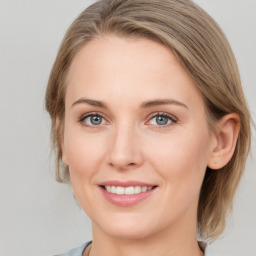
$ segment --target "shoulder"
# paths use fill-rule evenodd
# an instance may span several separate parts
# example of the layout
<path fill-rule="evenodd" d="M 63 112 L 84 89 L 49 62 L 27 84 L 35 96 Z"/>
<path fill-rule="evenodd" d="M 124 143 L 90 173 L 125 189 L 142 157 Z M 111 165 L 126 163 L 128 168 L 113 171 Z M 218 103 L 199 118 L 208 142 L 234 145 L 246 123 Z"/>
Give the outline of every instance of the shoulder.
<path fill-rule="evenodd" d="M 200 241 L 198 242 L 201 249 L 205 252 L 205 256 L 216 256 L 212 249 L 211 248 L 208 244 L 202 241 Z"/>
<path fill-rule="evenodd" d="M 88 242 L 84 244 L 79 247 L 72 249 L 69 251 L 65 253 L 61 254 L 53 255 L 54 256 L 82 256 L 82 255 L 84 251 L 91 242 L 90 240 L 89 242 Z"/>

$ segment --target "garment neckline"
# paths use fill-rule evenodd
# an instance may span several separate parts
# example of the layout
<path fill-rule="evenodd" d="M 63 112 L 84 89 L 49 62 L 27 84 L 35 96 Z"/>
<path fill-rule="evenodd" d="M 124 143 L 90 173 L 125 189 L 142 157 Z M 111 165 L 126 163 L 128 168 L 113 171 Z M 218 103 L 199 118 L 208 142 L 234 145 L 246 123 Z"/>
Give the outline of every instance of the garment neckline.
<path fill-rule="evenodd" d="M 199 240 L 198 239 L 198 244 L 201 250 L 205 253 L 206 253 L 206 250 L 208 245 L 205 241 Z M 91 244 L 92 244 L 92 240 L 90 241 L 89 241 L 86 243 L 83 251 L 82 254 L 82 256 L 88 246 Z"/>

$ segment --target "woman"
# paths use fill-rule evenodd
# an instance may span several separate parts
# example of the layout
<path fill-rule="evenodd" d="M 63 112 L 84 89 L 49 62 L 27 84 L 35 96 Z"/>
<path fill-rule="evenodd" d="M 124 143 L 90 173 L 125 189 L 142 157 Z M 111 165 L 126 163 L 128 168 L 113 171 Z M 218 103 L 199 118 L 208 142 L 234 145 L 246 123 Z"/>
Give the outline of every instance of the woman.
<path fill-rule="evenodd" d="M 91 256 L 110 255 L 169 255 L 213 255 L 208 245 L 198 240 L 213 241 L 222 233 L 225 227 L 225 216 L 231 208 L 234 195 L 244 170 L 245 163 L 250 147 L 250 116 L 243 93 L 236 62 L 231 49 L 222 31 L 209 15 L 194 3 L 188 0 L 102 0 L 91 5 L 77 18 L 66 33 L 50 75 L 46 96 L 46 107 L 52 119 L 52 142 L 57 151 L 57 180 L 63 182 L 70 179 L 77 201 L 92 220 L 93 243 L 89 242 L 63 255 Z"/>

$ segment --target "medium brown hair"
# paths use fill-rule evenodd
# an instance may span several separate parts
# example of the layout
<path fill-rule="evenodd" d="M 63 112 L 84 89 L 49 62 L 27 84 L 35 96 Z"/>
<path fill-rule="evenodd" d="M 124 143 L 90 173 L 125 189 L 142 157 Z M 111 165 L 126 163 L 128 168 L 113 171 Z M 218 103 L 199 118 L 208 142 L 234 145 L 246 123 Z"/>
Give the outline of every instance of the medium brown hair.
<path fill-rule="evenodd" d="M 242 89 L 237 63 L 229 44 L 223 32 L 213 19 L 197 5 L 189 0 L 102 0 L 96 2 L 83 11 L 80 15 L 72 24 L 66 33 L 61 45 L 51 72 L 46 93 L 46 108 L 52 118 L 52 143 L 57 152 L 57 169 L 56 174 L 57 180 L 63 182 L 68 172 L 67 167 L 60 168 L 62 153 L 60 144 L 64 130 L 66 80 L 70 66 L 74 57 L 84 45 L 95 38 L 110 34 L 128 38 L 146 38 L 162 44 L 174 53 L 195 82 L 204 100 L 210 129 L 214 130 L 214 124 L 228 113 L 235 113 L 239 115 L 241 125 L 235 151 L 232 158 L 226 166 L 216 171 L 207 168 L 201 190 L 198 207 L 198 234 L 205 239 L 213 240 L 221 234 L 225 227 L 227 213 L 232 209 L 233 198 L 241 177 L 244 171 L 246 159 L 250 148 L 251 139 L 250 116 Z"/>

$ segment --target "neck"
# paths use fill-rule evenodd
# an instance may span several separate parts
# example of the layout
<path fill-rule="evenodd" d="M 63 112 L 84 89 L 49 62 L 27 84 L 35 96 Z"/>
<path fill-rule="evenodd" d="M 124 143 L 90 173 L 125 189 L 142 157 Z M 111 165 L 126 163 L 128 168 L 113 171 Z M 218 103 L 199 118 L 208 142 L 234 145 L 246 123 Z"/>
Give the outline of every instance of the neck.
<path fill-rule="evenodd" d="M 110 235 L 103 232 L 100 227 L 93 223 L 93 242 L 90 253 L 90 256 L 108 255 L 115 256 L 156 256 L 154 255 L 163 256 L 186 256 L 190 255 L 197 256 L 203 256 L 204 254 L 200 249 L 197 241 L 196 232 L 196 227 L 188 226 L 185 223 L 178 227 L 166 228 L 152 235 L 138 238 L 138 237 L 129 239 Z"/>

